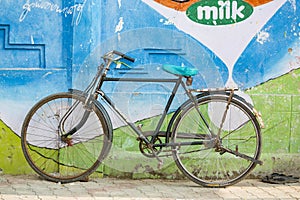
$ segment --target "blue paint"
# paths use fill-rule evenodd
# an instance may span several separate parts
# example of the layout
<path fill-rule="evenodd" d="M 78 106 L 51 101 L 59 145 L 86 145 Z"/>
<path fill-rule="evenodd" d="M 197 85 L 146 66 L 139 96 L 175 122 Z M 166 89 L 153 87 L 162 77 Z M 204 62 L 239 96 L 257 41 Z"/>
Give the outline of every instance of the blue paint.
<path fill-rule="evenodd" d="M 35 102 L 42 97 L 55 92 L 65 91 L 69 88 L 83 89 L 94 74 L 101 60 L 101 55 L 108 51 L 115 49 L 136 58 L 136 63 L 128 63 L 133 67 L 129 69 L 111 69 L 109 76 L 122 77 L 169 78 L 173 76 L 162 70 L 162 64 L 176 65 L 196 68 L 200 71 L 194 78 L 193 87 L 197 88 L 216 87 L 223 87 L 229 78 L 229 72 L 225 63 L 209 49 L 191 36 L 179 30 L 174 25 L 163 23 L 169 20 L 140 0 L 121 1 L 113 0 L 70 0 L 62 2 L 58 0 L 23 0 L 15 2 L 4 0 L 0 0 L 0 52 L 1 56 L 0 65 L 0 94 L 3 99 L 8 99 L 17 104 L 23 100 Z M 234 66 L 233 73 L 233 79 L 241 87 L 246 89 L 257 85 L 288 72 L 289 66 L 281 62 L 281 58 L 289 55 L 288 48 L 298 47 L 299 35 L 299 21 L 300 11 L 288 1 L 285 4 L 263 28 L 271 36 L 262 44 L 257 42 L 258 36 L 254 37 Z M 129 94 L 133 91 L 143 91 L 168 93 L 171 86 L 162 84 L 152 84 L 144 85 L 138 84 L 110 83 L 106 85 L 107 92 L 112 93 L 117 100 L 125 100 L 123 106 L 126 110 L 131 101 L 138 101 Z M 145 96 L 140 99 L 145 104 L 154 101 Z M 182 100 L 179 96 L 175 107 L 179 105 Z M 124 96 L 115 97 L 122 92 L 128 93 Z M 48 3 L 49 7 L 43 7 L 41 3 Z M 64 9 L 74 12 L 59 12 Z M 300 2 L 296 1 L 296 7 L 299 7 Z M 29 10 L 28 3 L 33 3 Z M 162 95 L 158 99 L 165 99 Z M 74 9 L 80 7 L 80 11 Z"/>
<path fill-rule="evenodd" d="M 292 69 L 288 62 L 282 63 L 280 62 L 285 58 L 291 61 L 294 59 L 287 50 L 290 48 L 299 47 L 300 19 L 299 20 L 300 12 L 300 1 L 295 1 L 296 6 L 292 4 L 291 1 L 287 1 L 262 29 L 262 31 L 266 31 L 269 35 L 268 39 L 262 43 L 258 42 L 258 36 L 254 37 L 246 49 L 236 63 L 233 72 L 233 78 L 238 85 L 244 89 L 256 86 L 271 79 L 275 78 L 289 72 Z M 295 54 L 299 56 L 299 52 Z"/>
<path fill-rule="evenodd" d="M 1 55 L 0 64 L 0 68 L 45 68 L 45 45 L 35 44 L 23 44 L 11 43 L 10 38 L 10 26 L 5 24 L 1 25 L 0 23 L 0 51 Z"/>

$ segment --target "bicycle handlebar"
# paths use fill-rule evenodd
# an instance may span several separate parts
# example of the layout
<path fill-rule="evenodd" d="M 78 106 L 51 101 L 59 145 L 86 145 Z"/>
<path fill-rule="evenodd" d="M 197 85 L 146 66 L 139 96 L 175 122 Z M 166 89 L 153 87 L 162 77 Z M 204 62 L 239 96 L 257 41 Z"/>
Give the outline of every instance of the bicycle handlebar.
<path fill-rule="evenodd" d="M 119 56 L 120 56 L 125 59 L 131 62 L 135 62 L 135 59 L 124 54 L 118 51 L 114 50 L 113 49 L 113 53 Z"/>

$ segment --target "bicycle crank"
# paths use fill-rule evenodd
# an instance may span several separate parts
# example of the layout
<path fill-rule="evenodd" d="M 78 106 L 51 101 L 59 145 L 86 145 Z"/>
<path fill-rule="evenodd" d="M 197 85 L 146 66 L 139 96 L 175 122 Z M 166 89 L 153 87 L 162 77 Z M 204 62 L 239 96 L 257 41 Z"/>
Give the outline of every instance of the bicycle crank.
<path fill-rule="evenodd" d="M 150 145 L 149 145 L 144 141 L 140 139 L 139 146 L 139 148 L 142 154 L 147 157 L 151 158 L 155 158 L 162 150 L 162 146 L 158 147 L 154 147 Z M 162 144 L 162 142 L 160 138 L 158 137 L 156 137 L 153 144 Z M 154 136 L 150 136 L 148 137 L 152 137 Z"/>

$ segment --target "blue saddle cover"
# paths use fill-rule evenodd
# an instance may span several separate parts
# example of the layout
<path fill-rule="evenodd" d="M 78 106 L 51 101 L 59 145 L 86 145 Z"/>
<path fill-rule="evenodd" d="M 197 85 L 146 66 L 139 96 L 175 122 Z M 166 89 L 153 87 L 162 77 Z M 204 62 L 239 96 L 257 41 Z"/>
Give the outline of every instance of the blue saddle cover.
<path fill-rule="evenodd" d="M 187 77 L 193 76 L 198 74 L 198 69 L 194 68 L 187 67 L 183 66 L 171 65 L 163 65 L 162 69 L 172 74 L 179 75 Z"/>

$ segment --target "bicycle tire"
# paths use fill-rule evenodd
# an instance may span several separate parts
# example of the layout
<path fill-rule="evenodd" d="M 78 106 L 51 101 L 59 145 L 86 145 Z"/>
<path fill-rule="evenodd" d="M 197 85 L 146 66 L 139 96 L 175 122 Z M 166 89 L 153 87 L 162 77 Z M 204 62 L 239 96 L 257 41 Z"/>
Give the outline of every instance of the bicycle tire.
<path fill-rule="evenodd" d="M 94 100 L 90 104 L 89 109 L 90 113 L 83 126 L 72 135 L 62 141 L 62 133 L 59 128 L 60 121 L 65 114 L 75 102 L 80 102 L 69 115 L 64 125 L 64 129 L 68 131 L 73 128 L 82 118 L 82 114 L 87 108 L 85 107 L 86 95 L 70 92 L 64 92 L 51 95 L 43 99 L 34 105 L 27 115 L 22 126 L 21 141 L 23 153 L 31 168 L 41 176 L 49 181 L 65 183 L 77 181 L 86 180 L 88 176 L 96 170 L 108 153 L 110 149 L 112 141 L 112 129 L 110 120 L 106 112 L 102 106 Z"/>
<path fill-rule="evenodd" d="M 206 122 L 201 118 L 192 101 L 185 103 L 176 113 L 171 135 L 173 157 L 177 166 L 182 173 L 191 180 L 196 183 L 206 187 L 224 187 L 235 184 L 245 178 L 255 167 L 260 156 L 261 148 L 261 136 L 260 127 L 258 122 L 247 103 L 236 96 L 231 100 L 230 105 L 223 127 L 220 129 L 223 114 L 228 103 L 228 96 L 222 95 L 199 95 L 196 100 L 197 106 Z M 220 130 L 221 146 L 231 150 L 234 153 L 229 153 L 216 148 L 213 138 L 217 135 Z M 178 145 L 183 142 L 198 142 L 200 145 Z M 248 155 L 249 160 L 236 155 Z"/>

